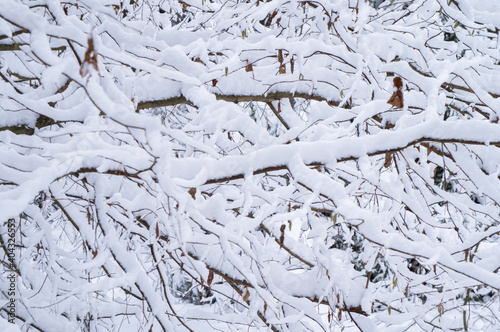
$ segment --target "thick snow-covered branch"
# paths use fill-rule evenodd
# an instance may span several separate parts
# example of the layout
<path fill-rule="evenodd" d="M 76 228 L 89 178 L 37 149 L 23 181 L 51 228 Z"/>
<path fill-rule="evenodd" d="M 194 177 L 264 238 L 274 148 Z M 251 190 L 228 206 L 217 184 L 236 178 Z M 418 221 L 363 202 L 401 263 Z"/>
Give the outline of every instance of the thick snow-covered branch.
<path fill-rule="evenodd" d="M 500 175 L 498 7 L 494 0 L 432 1 L 197 1 L 51 1 L 0 0 L 0 222 L 2 229 L 2 262 L 7 268 L 13 254 L 5 239 L 15 237 L 16 313 L 12 318 L 21 328 L 45 331 L 191 331 L 236 329 L 261 331 L 454 330 L 499 330 L 499 294 Z M 10 279 L 0 275 L 1 301 L 9 298 Z M 11 318 L 4 305 L 2 318 Z"/>

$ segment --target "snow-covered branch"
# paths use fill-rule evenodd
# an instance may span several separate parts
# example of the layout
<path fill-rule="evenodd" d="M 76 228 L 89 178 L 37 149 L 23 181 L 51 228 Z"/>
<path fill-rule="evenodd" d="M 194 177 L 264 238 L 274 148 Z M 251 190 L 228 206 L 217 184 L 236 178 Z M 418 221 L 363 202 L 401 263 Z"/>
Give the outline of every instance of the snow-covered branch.
<path fill-rule="evenodd" d="M 0 261 L 9 272 L 0 276 L 1 324 L 8 319 L 24 331 L 182 331 L 231 330 L 258 331 L 499 330 L 499 319 L 500 157 L 499 5 L 493 0 L 433 1 L 295 1 L 263 0 L 237 1 L 90 0 L 48 1 L 4 0 L 0 2 Z"/>

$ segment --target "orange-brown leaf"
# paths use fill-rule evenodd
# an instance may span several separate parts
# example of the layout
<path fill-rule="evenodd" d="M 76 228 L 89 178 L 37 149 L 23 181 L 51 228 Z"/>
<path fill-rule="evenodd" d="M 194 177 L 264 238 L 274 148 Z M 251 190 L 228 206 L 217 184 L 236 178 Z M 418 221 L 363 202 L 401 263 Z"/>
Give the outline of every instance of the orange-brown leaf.
<path fill-rule="evenodd" d="M 279 68 L 279 74 L 285 74 L 286 72 L 286 66 L 285 64 L 281 64 Z"/>
<path fill-rule="evenodd" d="M 282 224 L 284 225 L 281 225 L 280 230 L 281 233 L 279 241 L 280 245 L 283 245 L 284 241 L 285 234 L 286 224 Z"/>
<path fill-rule="evenodd" d="M 80 69 L 80 72 L 81 76 L 86 76 L 89 72 L 89 68 L 92 67 L 97 71 L 98 71 L 98 67 L 97 52 L 95 51 L 93 39 L 91 35 L 88 40 L 88 47 L 84 57 L 84 60 Z"/>
<path fill-rule="evenodd" d="M 243 297 L 243 301 L 247 302 L 250 296 L 250 293 L 247 288 L 245 295 Z"/>
<path fill-rule="evenodd" d="M 396 90 L 398 91 L 395 91 L 387 102 L 389 104 L 394 107 L 398 108 L 402 108 L 404 107 L 403 98 L 403 94 L 401 90 Z"/>
<path fill-rule="evenodd" d="M 212 283 L 214 278 L 214 274 L 213 270 L 209 270 L 209 273 L 207 279 L 207 285 L 210 286 L 211 286 Z"/>
<path fill-rule="evenodd" d="M 403 108 L 404 106 L 402 89 L 403 85 L 402 79 L 399 77 L 395 77 L 393 80 L 394 87 L 396 90 L 392 95 L 388 101 L 387 103 L 394 107 L 399 108 Z"/>
<path fill-rule="evenodd" d="M 253 71 L 253 67 L 251 63 L 248 63 L 245 68 L 245 71 L 248 72 L 249 72 Z"/>
<path fill-rule="evenodd" d="M 401 78 L 399 77 L 395 77 L 393 80 L 394 87 L 398 89 L 398 90 L 402 88 L 403 87 L 403 83 Z"/>

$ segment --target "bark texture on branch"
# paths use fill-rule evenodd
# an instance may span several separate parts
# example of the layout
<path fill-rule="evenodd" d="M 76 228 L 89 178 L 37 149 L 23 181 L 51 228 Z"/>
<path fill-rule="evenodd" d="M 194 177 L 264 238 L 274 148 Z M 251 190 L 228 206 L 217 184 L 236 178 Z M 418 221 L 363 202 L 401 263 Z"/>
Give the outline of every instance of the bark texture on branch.
<path fill-rule="evenodd" d="M 335 106 L 339 105 L 339 101 L 329 100 L 319 95 L 298 92 L 294 93 L 285 91 L 280 91 L 262 95 L 237 95 L 215 94 L 217 99 L 235 103 L 242 102 L 268 102 L 288 98 L 299 98 L 320 101 L 326 101 Z M 184 95 L 161 100 L 147 101 L 139 102 L 137 106 L 137 111 L 145 109 L 178 105 L 190 103 L 190 102 Z"/>

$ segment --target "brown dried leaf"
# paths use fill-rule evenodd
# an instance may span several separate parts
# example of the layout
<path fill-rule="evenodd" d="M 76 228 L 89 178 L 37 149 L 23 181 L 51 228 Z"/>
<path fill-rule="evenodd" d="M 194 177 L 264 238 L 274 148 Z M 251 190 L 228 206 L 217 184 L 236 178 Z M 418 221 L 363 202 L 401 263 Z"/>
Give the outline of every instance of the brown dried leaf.
<path fill-rule="evenodd" d="M 245 68 L 246 73 L 247 72 L 249 72 L 253 71 L 253 67 L 251 63 L 250 62 L 249 64 L 247 59 L 247 64 Z"/>
<path fill-rule="evenodd" d="M 403 83 L 401 78 L 399 77 L 395 77 L 393 80 L 394 87 L 398 89 L 401 89 L 403 87 Z"/>
<path fill-rule="evenodd" d="M 281 233 L 279 241 L 280 245 L 283 245 L 284 241 L 285 231 L 286 228 L 286 224 L 282 224 L 284 225 L 281 225 L 280 230 Z"/>
<path fill-rule="evenodd" d="M 159 238 L 159 232 L 160 234 L 159 229 L 159 224 L 157 223 L 156 222 L 155 231 L 156 238 Z"/>
<path fill-rule="evenodd" d="M 245 295 L 243 297 L 243 301 L 246 302 L 247 302 L 250 296 L 250 293 L 247 288 Z"/>
<path fill-rule="evenodd" d="M 399 77 L 395 77 L 393 80 L 394 88 L 395 86 L 396 90 L 387 102 L 389 104 L 394 107 L 399 108 L 403 108 L 404 106 L 402 89 L 403 85 L 402 79 Z"/>
<path fill-rule="evenodd" d="M 281 64 L 279 68 L 279 74 L 285 74 L 286 72 L 286 66 L 285 64 Z"/>
<path fill-rule="evenodd" d="M 189 189 L 188 193 L 190 194 L 193 199 L 195 199 L 196 192 L 196 188 L 193 188 Z"/>
<path fill-rule="evenodd" d="M 388 152 L 385 155 L 385 159 L 384 166 L 385 168 L 389 168 L 391 166 L 392 160 L 392 153 Z"/>
<path fill-rule="evenodd" d="M 218 79 L 212 79 L 212 86 L 215 87 L 218 81 L 216 80 Z"/>
<path fill-rule="evenodd" d="M 98 71 L 98 67 L 97 52 L 95 51 L 93 39 L 91 35 L 88 40 L 88 48 L 85 54 L 83 63 L 82 64 L 80 69 L 80 73 L 82 77 L 86 76 L 89 72 L 90 71 L 90 67 L 92 67 L 97 71 Z"/>
<path fill-rule="evenodd" d="M 293 75 L 294 72 L 294 60 L 293 55 L 290 59 L 290 70 Z"/>
<path fill-rule="evenodd" d="M 270 20 L 274 19 L 274 18 L 277 14 L 278 13 L 278 9 L 275 9 L 272 14 L 268 14 L 270 19 Z"/>
<path fill-rule="evenodd" d="M 213 270 L 209 270 L 209 273 L 207 279 L 207 285 L 210 286 L 211 286 L 212 283 L 214 278 L 214 274 Z"/>
<path fill-rule="evenodd" d="M 404 106 L 403 99 L 403 95 L 401 90 L 396 90 L 398 91 L 395 91 L 387 102 L 389 104 L 394 107 L 399 108 L 403 108 Z"/>
<path fill-rule="evenodd" d="M 283 63 L 283 50 L 279 49 L 278 52 L 278 61 L 280 64 L 281 66 Z"/>

